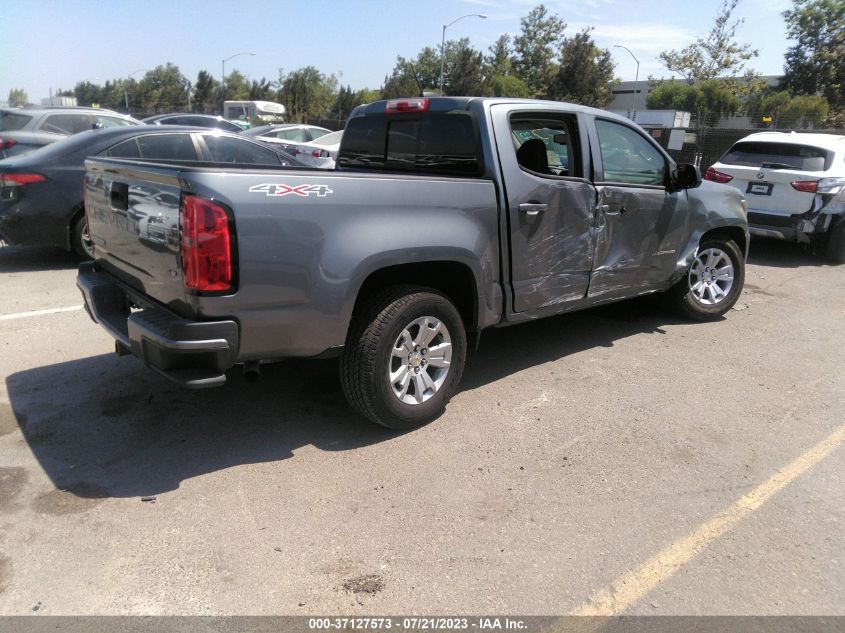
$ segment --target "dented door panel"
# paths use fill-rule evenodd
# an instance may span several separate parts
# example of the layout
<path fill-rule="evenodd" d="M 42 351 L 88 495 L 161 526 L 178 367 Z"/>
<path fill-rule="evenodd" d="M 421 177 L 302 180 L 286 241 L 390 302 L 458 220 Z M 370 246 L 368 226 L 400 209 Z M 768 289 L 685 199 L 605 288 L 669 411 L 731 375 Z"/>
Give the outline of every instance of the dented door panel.
<path fill-rule="evenodd" d="M 686 197 L 683 192 L 670 194 L 663 189 L 601 185 L 597 187 L 599 202 L 597 207 L 595 261 L 588 295 L 592 297 L 634 294 L 651 289 L 664 288 L 674 273 L 678 252 L 689 230 L 689 217 Z"/>

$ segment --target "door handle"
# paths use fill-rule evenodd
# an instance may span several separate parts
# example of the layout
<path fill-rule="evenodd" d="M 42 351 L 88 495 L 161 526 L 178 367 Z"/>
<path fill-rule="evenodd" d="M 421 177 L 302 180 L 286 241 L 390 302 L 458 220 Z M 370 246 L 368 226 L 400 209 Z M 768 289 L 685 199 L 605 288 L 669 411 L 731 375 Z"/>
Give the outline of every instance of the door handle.
<path fill-rule="evenodd" d="M 547 211 L 548 205 L 544 203 L 521 203 L 519 206 L 519 210 L 527 215 L 532 217 L 538 215 L 542 211 Z"/>
<path fill-rule="evenodd" d="M 614 209 L 608 204 L 602 204 L 598 206 L 598 210 L 604 214 L 612 216 L 619 215 L 624 213 L 628 210 L 623 206 Z"/>

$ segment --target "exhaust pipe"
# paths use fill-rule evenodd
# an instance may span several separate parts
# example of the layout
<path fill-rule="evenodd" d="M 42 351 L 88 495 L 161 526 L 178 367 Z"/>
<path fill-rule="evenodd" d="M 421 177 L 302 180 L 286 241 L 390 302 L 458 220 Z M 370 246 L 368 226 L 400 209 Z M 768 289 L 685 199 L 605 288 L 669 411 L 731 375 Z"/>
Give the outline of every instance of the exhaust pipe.
<path fill-rule="evenodd" d="M 258 361 L 249 361 L 244 363 L 243 370 L 243 376 L 247 382 L 257 382 L 260 377 L 260 370 Z"/>

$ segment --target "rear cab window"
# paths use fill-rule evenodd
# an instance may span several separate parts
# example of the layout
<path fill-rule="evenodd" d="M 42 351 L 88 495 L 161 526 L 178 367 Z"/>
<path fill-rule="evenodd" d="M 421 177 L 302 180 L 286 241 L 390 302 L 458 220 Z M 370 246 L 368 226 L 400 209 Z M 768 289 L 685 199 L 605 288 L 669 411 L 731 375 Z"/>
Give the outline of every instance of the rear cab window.
<path fill-rule="evenodd" d="M 341 168 L 362 168 L 386 171 L 433 174 L 464 177 L 480 176 L 484 170 L 478 126 L 474 114 L 463 110 L 454 111 L 399 114 L 374 113 L 355 117 L 347 122 L 337 164 Z"/>
<path fill-rule="evenodd" d="M 811 146 L 787 143 L 746 141 L 737 143 L 718 161 L 727 165 L 758 167 L 770 165 L 779 167 L 808 172 L 825 171 L 830 168 L 833 158 L 833 153 L 821 148 Z"/>

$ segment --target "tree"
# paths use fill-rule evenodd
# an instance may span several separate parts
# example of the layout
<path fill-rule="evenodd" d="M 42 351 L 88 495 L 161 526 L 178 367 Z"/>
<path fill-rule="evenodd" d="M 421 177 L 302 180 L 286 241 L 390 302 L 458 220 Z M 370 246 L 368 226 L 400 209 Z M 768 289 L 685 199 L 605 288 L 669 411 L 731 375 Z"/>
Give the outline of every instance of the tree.
<path fill-rule="evenodd" d="M 556 72 L 549 87 L 548 94 L 551 99 L 572 102 L 602 108 L 614 100 L 613 89 L 618 82 L 614 76 L 614 64 L 609 50 L 598 48 L 591 36 L 592 27 L 587 27 L 573 36 L 564 38 L 561 43 L 559 62 Z"/>
<path fill-rule="evenodd" d="M 418 96 L 420 95 L 420 89 L 414 77 L 411 67 L 411 63 L 401 56 L 397 56 L 397 60 L 391 75 L 386 77 L 381 91 L 381 98 L 384 99 Z"/>
<path fill-rule="evenodd" d="M 192 109 L 196 112 L 208 113 L 217 111 L 222 102 L 214 96 L 219 92 L 219 83 L 206 70 L 200 70 L 193 88 L 193 100 Z"/>
<path fill-rule="evenodd" d="M 502 34 L 493 45 L 488 48 L 489 54 L 484 58 L 485 72 L 486 76 L 490 78 L 497 77 L 503 77 L 511 75 L 513 71 L 513 63 L 511 55 L 510 36 L 506 34 Z"/>
<path fill-rule="evenodd" d="M 187 103 L 189 96 L 190 83 L 175 64 L 169 62 L 165 65 L 160 65 L 146 73 L 138 83 L 138 89 L 142 110 L 147 113 L 168 112 L 187 109 Z"/>
<path fill-rule="evenodd" d="M 250 100 L 273 100 L 275 97 L 275 89 L 273 83 L 263 77 L 259 81 L 254 80 L 250 82 L 248 98 Z"/>
<path fill-rule="evenodd" d="M 845 2 L 841 0 L 793 0 L 793 8 L 783 13 L 787 26 L 787 37 L 795 42 L 786 53 L 785 73 L 782 86 L 800 95 L 815 95 L 820 93 L 836 108 L 845 108 Z"/>
<path fill-rule="evenodd" d="M 224 94 L 222 101 L 229 100 L 249 100 L 250 88 L 249 80 L 241 73 L 238 70 L 234 69 L 225 77 Z"/>
<path fill-rule="evenodd" d="M 746 112 L 758 126 L 764 125 L 763 116 L 772 118 L 771 126 L 777 128 L 807 128 L 811 126 L 816 127 L 823 125 L 830 112 L 830 107 L 827 101 L 823 96 L 815 95 L 793 95 L 789 90 L 759 92 L 750 96 L 746 105 Z"/>
<path fill-rule="evenodd" d="M 338 80 L 334 75 L 325 75 L 321 73 L 313 66 L 308 66 L 285 74 L 280 70 L 278 100 L 285 106 L 290 119 L 296 121 L 308 118 L 325 118 L 329 115 L 336 98 Z"/>
<path fill-rule="evenodd" d="M 95 103 L 100 103 L 102 99 L 102 87 L 87 80 L 77 83 L 73 92 L 77 100 L 77 104 L 81 106 L 90 106 Z"/>
<path fill-rule="evenodd" d="M 491 78 L 489 84 L 490 91 L 493 96 L 502 97 L 506 97 L 529 98 L 533 96 L 533 93 L 524 82 L 514 75 L 498 75 Z"/>
<path fill-rule="evenodd" d="M 11 89 L 8 96 L 8 103 L 10 107 L 22 107 L 28 104 L 28 96 L 26 92 L 22 89 Z"/>
<path fill-rule="evenodd" d="M 468 38 L 462 38 L 456 42 L 450 41 L 446 48 L 446 63 L 443 94 L 450 95 L 481 96 L 485 91 L 482 59 L 482 53 L 471 47 Z"/>
<path fill-rule="evenodd" d="M 566 23 L 556 15 L 550 14 L 544 5 L 540 4 L 529 12 L 527 16 L 521 19 L 521 32 L 514 39 L 514 48 L 513 69 L 516 74 L 529 88 L 535 96 L 545 96 L 556 70 L 554 60 Z"/>
<path fill-rule="evenodd" d="M 693 43 L 681 50 L 662 51 L 658 56 L 659 61 L 671 72 L 679 74 L 690 84 L 726 75 L 739 76 L 746 70 L 746 62 L 758 55 L 758 51 L 754 49 L 747 43 L 738 43 L 735 38 L 736 30 L 744 22 L 741 18 L 733 19 L 732 15 L 740 0 L 723 0 L 713 26 L 706 37 L 699 37 Z M 746 84 L 736 84 L 738 90 Z"/>
<path fill-rule="evenodd" d="M 648 109 L 684 110 L 696 114 L 699 128 L 706 124 L 714 125 L 720 118 L 734 114 L 742 110 L 742 104 L 738 96 L 733 92 L 730 82 L 720 79 L 708 79 L 697 84 L 691 85 L 678 81 L 672 81 L 660 82 L 649 94 L 646 101 Z"/>

